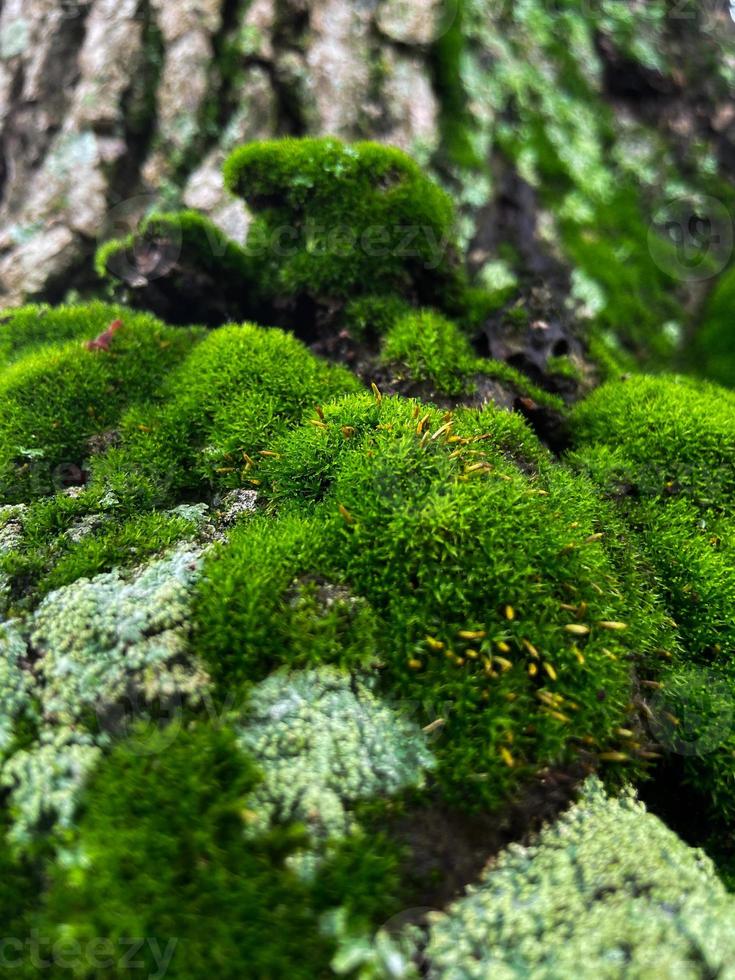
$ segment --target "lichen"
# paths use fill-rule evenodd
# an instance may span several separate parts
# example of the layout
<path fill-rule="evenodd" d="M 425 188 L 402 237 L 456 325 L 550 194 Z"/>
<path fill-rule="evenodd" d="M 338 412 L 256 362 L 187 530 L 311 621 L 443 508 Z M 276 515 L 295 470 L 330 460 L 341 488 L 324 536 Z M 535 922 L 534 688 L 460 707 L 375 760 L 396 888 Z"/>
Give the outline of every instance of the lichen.
<path fill-rule="evenodd" d="M 316 670 L 273 674 L 253 690 L 238 741 L 260 767 L 264 779 L 249 797 L 248 806 L 253 813 L 248 832 L 257 833 L 279 823 L 301 822 L 308 828 L 314 847 L 333 837 L 344 837 L 356 831 L 356 822 L 349 805 L 358 800 L 393 795 L 405 788 L 422 786 L 425 772 L 434 763 L 418 726 L 400 715 L 400 705 L 384 704 L 362 680 L 327 666 Z"/>
<path fill-rule="evenodd" d="M 45 715 L 65 724 L 75 723 L 86 710 L 100 709 L 132 691 L 147 700 L 175 695 L 197 697 L 206 682 L 200 670 L 181 675 L 174 667 L 186 653 L 188 598 L 201 566 L 201 552 L 185 545 L 166 558 L 150 563 L 127 577 L 118 572 L 105 573 L 90 580 L 81 579 L 47 595 L 34 615 L 31 641 L 39 656 L 35 668 L 42 690 L 42 702 Z"/>
<path fill-rule="evenodd" d="M 689 848 L 630 795 L 610 799 L 596 779 L 589 779 L 578 803 L 527 847 L 514 845 L 501 855 L 476 886 L 432 922 L 424 955 L 430 978 L 489 977 L 559 980 L 569 977 L 699 977 L 729 974 L 735 954 L 735 901 L 717 880 L 711 861 L 700 851 Z"/>

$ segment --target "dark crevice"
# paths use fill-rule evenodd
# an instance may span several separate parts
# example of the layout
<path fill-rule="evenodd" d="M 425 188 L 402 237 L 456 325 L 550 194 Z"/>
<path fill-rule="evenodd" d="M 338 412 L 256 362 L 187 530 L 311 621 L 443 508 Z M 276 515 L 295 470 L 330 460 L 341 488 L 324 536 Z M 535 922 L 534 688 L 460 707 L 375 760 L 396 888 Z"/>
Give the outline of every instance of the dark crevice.
<path fill-rule="evenodd" d="M 589 773 L 588 767 L 578 766 L 543 769 L 507 806 L 493 813 L 471 813 L 433 798 L 405 804 L 399 816 L 389 818 L 383 828 L 408 850 L 403 876 L 413 907 L 424 912 L 442 909 L 464 893 L 466 886 L 477 881 L 493 859 L 512 843 L 528 845 L 546 823 L 552 822 L 574 802 L 579 787 Z M 417 925 L 422 923 L 423 915 L 419 912 Z"/>

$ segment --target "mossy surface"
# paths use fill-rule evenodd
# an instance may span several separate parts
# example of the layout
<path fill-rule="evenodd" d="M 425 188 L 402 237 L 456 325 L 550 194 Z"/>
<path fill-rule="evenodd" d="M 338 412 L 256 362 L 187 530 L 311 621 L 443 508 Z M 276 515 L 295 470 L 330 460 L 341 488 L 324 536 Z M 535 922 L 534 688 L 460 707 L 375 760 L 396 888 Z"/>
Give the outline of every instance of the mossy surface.
<path fill-rule="evenodd" d="M 146 969 L 177 977 L 411 977 L 419 967 L 429 976 L 501 976 L 567 976 L 591 933 L 589 962 L 598 974 L 648 976 L 653 954 L 677 975 L 708 978 L 726 964 L 733 909 L 705 858 L 690 851 L 621 789 L 626 782 L 687 788 L 704 815 L 702 834 L 728 874 L 733 847 L 715 837 L 735 816 L 733 650 L 735 639 L 735 396 L 723 388 L 669 375 L 612 380 L 574 404 L 594 379 L 583 340 L 555 348 L 559 324 L 540 319 L 505 268 L 489 269 L 470 290 L 458 259 L 454 205 L 406 154 L 372 144 L 345 145 L 331 138 L 258 143 L 234 152 L 225 179 L 253 208 L 252 240 L 241 250 L 195 214 L 150 217 L 136 237 L 100 251 L 101 268 L 160 252 L 170 271 L 147 281 L 136 298 L 182 323 L 203 282 L 227 284 L 211 294 L 209 332 L 111 305 L 22 308 L 0 323 L 0 779 L 5 847 L 0 906 L 12 935 L 29 930 L 77 944 L 75 976 L 123 976 L 119 946 L 136 935 Z M 606 277 L 610 226 L 625 230 L 639 212 L 623 207 L 585 135 L 592 122 L 563 115 L 552 147 L 539 131 L 523 150 L 509 129 L 502 144 L 518 163 L 573 196 L 580 181 L 601 222 L 600 243 L 581 235 Z M 661 285 L 637 259 L 593 319 L 589 348 L 600 373 L 616 379 L 626 358 L 604 338 L 623 308 L 631 317 L 628 341 L 662 353 L 656 333 L 633 317 Z M 535 809 L 553 817 L 593 771 L 620 800 L 589 782 L 579 803 L 526 850 L 510 850 L 442 920 L 420 920 L 423 931 L 377 928 L 404 910 L 446 901 L 474 880 L 506 841 L 540 825 Z M 541 75 L 514 75 L 518 53 L 503 52 L 495 82 L 513 88 L 524 127 L 559 108 L 553 91 L 531 112 Z M 632 50 L 642 49 L 616 14 L 615 36 Z M 377 226 L 386 239 L 382 255 L 360 237 Z M 91 943 L 102 936 L 109 965 L 91 962 Z M 230 300 L 254 319 L 223 324 Z M 420 231 L 411 254 L 400 252 L 406 226 Z M 479 146 L 450 145 L 467 168 Z M 562 239 L 571 250 L 580 224 L 570 218 Z M 544 53 L 552 42 L 547 12 L 540 12 Z M 478 14 L 465 2 L 459 23 L 463 32 Z M 525 4 L 512 14 L 526 23 L 536 5 Z M 610 120 L 600 119 L 593 130 L 602 141 Z M 453 882 L 441 892 L 430 872 Z M 509 343 L 492 346 L 495 326 Z"/>
<path fill-rule="evenodd" d="M 275 541 L 283 542 L 291 567 L 271 558 L 258 572 L 258 592 L 247 590 L 254 550 L 266 548 L 263 528 L 248 524 L 213 563 L 205 578 L 197 613 L 197 645 L 214 671 L 227 678 L 257 678 L 263 670 L 297 656 L 301 637 L 284 634 L 285 587 L 295 576 L 310 570 L 339 582 L 367 600 L 379 620 L 381 676 L 391 695 L 420 704 L 427 724 L 442 715 L 445 723 L 438 753 L 441 777 L 452 794 L 496 804 L 527 771 L 588 742 L 591 752 L 623 752 L 615 729 L 625 724 L 632 651 L 650 648 L 666 630 L 632 592 L 619 593 L 615 565 L 601 542 L 604 519 L 590 484 L 546 464 L 543 452 L 517 418 L 489 409 L 450 417 L 407 400 L 375 398 L 369 394 L 323 406 L 322 417 L 274 443 L 274 455 L 264 461 L 262 490 L 284 513 L 275 521 Z"/>
<path fill-rule="evenodd" d="M 90 453 L 88 439 L 115 426 L 123 408 L 134 402 L 157 396 L 161 379 L 180 361 L 200 336 L 196 331 L 175 330 L 144 314 L 127 314 L 118 330 L 105 339 L 110 323 L 104 306 L 81 312 L 81 322 L 85 328 L 96 321 L 96 327 L 86 342 L 76 339 L 30 351 L 4 370 L 0 386 L 3 411 L 0 421 L 0 491 L 4 500 L 18 501 L 48 494 L 67 479 L 81 484 L 84 465 Z M 99 347 L 91 346 L 102 336 Z"/>
<path fill-rule="evenodd" d="M 680 378 L 637 377 L 602 387 L 574 410 L 572 423 L 579 449 L 574 453 L 574 465 L 587 471 L 624 516 L 651 565 L 677 632 L 678 642 L 673 664 L 661 679 L 664 686 L 657 698 L 659 737 L 669 751 L 682 756 L 686 780 L 704 792 L 714 809 L 729 820 L 735 808 L 735 784 L 733 780 L 733 669 L 731 653 L 735 639 L 735 583 L 732 546 L 735 516 L 733 508 L 735 434 L 732 393 L 718 387 Z"/>

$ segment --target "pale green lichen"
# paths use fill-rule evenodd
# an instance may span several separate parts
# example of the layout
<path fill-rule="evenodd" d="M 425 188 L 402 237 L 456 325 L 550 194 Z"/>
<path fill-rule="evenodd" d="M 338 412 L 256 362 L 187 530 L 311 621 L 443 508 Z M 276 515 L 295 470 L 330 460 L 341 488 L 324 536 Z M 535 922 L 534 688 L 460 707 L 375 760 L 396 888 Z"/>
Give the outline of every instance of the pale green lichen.
<path fill-rule="evenodd" d="M 72 826 L 80 795 L 87 778 L 100 758 L 101 751 L 90 734 L 63 727 L 45 730 L 37 743 L 14 754 L 5 764 L 0 775 L 0 784 L 10 789 L 10 811 L 13 822 L 7 838 L 13 843 L 21 846 L 30 843 L 35 831 L 40 825 L 54 823 L 60 831 Z"/>
<path fill-rule="evenodd" d="M 11 789 L 12 840 L 25 844 L 41 821 L 63 830 L 71 825 L 81 790 L 102 749 L 109 745 L 115 731 L 133 710 L 137 714 L 153 701 L 199 701 L 210 679 L 188 650 L 189 597 L 202 567 L 202 549 L 185 542 L 168 555 L 127 572 L 117 570 L 75 582 L 47 594 L 27 625 L 11 622 L 0 625 L 0 752 L 10 747 L 15 736 L 14 720 L 25 713 L 41 725 L 37 741 L 9 756 L 0 775 L 0 783 Z M 23 662 L 31 650 L 36 659 L 32 669 Z"/>
<path fill-rule="evenodd" d="M 73 722 L 85 710 L 116 701 L 132 687 L 147 698 L 166 697 L 174 694 L 195 695 L 205 680 L 201 670 L 178 671 L 171 668 L 186 654 L 189 597 L 201 565 L 201 550 L 185 544 L 168 556 L 128 574 L 116 571 L 81 580 L 50 593 L 42 602 L 34 616 L 32 644 L 42 654 L 36 668 L 42 690 L 44 712 L 67 724 Z"/>
<path fill-rule="evenodd" d="M 10 621 L 0 624 L 0 758 L 4 755 L 12 743 L 14 736 L 14 721 L 30 709 L 31 678 L 22 665 L 27 652 L 26 641 L 17 623 Z"/>
<path fill-rule="evenodd" d="M 22 518 L 26 508 L 24 504 L 0 506 L 0 556 L 15 549 L 21 541 L 23 534 L 23 527 Z"/>
<path fill-rule="evenodd" d="M 432 758 L 420 729 L 393 706 L 382 702 L 363 681 L 331 667 L 292 673 L 276 672 L 256 687 L 251 697 L 250 712 L 239 737 L 240 745 L 252 755 L 263 771 L 263 780 L 250 797 L 248 807 L 252 811 L 251 830 L 258 833 L 274 823 L 297 821 L 306 825 L 315 841 L 347 836 L 357 828 L 349 805 L 357 800 L 394 794 L 407 787 L 423 785 L 425 771 L 432 767 Z"/>
<path fill-rule="evenodd" d="M 512 980 L 566 980 L 570 977 L 618 980 L 622 978 L 729 978 L 735 976 L 735 902 L 716 877 L 711 861 L 701 851 L 690 848 L 630 794 L 617 799 L 607 797 L 600 781 L 593 777 L 586 782 L 580 801 L 551 826 L 547 827 L 530 847 L 511 845 L 479 884 L 442 914 L 435 915 L 425 952 L 429 967 L 427 976 L 436 980 Z"/>

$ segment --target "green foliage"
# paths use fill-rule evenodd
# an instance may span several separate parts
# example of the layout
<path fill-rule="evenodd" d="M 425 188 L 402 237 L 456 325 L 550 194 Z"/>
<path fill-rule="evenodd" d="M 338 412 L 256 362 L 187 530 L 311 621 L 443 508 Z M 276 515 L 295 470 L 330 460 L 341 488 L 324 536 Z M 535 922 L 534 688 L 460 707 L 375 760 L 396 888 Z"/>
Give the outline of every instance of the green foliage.
<path fill-rule="evenodd" d="M 449 417 L 413 401 L 360 396 L 325 405 L 319 425 L 306 425 L 277 442 L 262 468 L 264 494 L 283 509 L 272 522 L 271 539 L 284 543 L 295 568 L 302 572 L 309 562 L 326 577 L 347 583 L 380 617 L 381 678 L 390 694 L 419 704 L 426 724 L 441 716 L 445 722 L 437 751 L 440 778 L 446 790 L 462 799 L 497 804 L 524 775 L 553 759 L 573 756 L 579 739 L 587 739 L 601 751 L 620 748 L 616 728 L 624 722 L 629 694 L 629 657 L 661 638 L 661 618 L 632 586 L 621 593 L 613 564 L 599 538 L 604 522 L 592 485 L 544 462 L 544 454 L 519 418 L 490 408 Z M 244 526 L 235 541 L 208 565 L 197 610 L 197 648 L 214 669 L 227 662 L 227 678 L 258 676 L 264 665 L 261 643 L 266 638 L 270 666 L 295 656 L 298 638 L 285 645 L 269 601 L 267 584 L 252 594 L 253 554 L 267 555 L 256 575 L 263 582 L 276 567 L 271 594 L 280 595 L 288 576 L 272 551 L 263 552 L 268 518 Z M 298 536 L 310 531 L 309 548 Z M 540 464 L 539 475 L 526 475 Z"/>
<path fill-rule="evenodd" d="M 78 340 L 68 340 L 63 344 L 31 351 L 4 370 L 0 379 L 0 496 L 9 502 L 24 500 L 51 493 L 67 467 L 74 467 L 80 473 L 91 452 L 88 439 L 115 426 L 123 409 L 131 403 L 157 395 L 161 380 L 185 356 L 199 336 L 198 332 L 172 329 L 147 315 L 125 313 L 122 326 L 101 349 L 88 349 Z M 97 320 L 89 341 L 108 329 L 107 307 L 100 305 L 92 309 L 82 307 L 79 315 L 85 328 Z"/>
<path fill-rule="evenodd" d="M 245 250 L 235 242 L 227 237 L 210 219 L 195 211 L 187 210 L 178 212 L 149 214 L 140 224 L 136 231 L 123 239 L 109 241 L 98 248 L 95 260 L 96 271 L 102 278 L 108 275 L 111 260 L 115 257 L 125 258 L 126 253 L 133 269 L 131 250 L 147 245 L 152 248 L 158 240 L 165 240 L 176 251 L 175 260 L 186 265 L 191 259 L 195 265 L 212 274 L 238 279 L 243 292 L 254 285 L 251 281 L 253 270 Z"/>
<path fill-rule="evenodd" d="M 564 978 L 673 977 L 702 978 L 726 975 L 735 957 L 735 900 L 726 893 L 706 855 L 688 847 L 630 795 L 610 800 L 596 779 L 588 780 L 579 802 L 527 847 L 513 846 L 503 853 L 478 886 L 434 920 L 424 954 L 429 964 L 427 976 L 439 980 L 457 976 L 560 980 Z"/>
<path fill-rule="evenodd" d="M 30 305 L 4 311 L 0 323 L 0 367 L 5 368 L 32 350 L 62 343 L 74 339 L 82 340 L 94 338 L 115 319 L 122 319 L 130 313 L 123 307 L 95 301 L 84 305 L 63 305 L 54 307 L 44 304 Z"/>
<path fill-rule="evenodd" d="M 590 448 L 590 469 L 611 494 L 622 491 L 643 498 L 665 502 L 680 496 L 687 498 L 703 514 L 708 511 L 732 513 L 735 490 L 735 397 L 729 391 L 704 382 L 670 376 L 660 378 L 641 375 L 602 386 L 575 407 L 571 420 L 576 444 Z"/>
<path fill-rule="evenodd" d="M 119 945 L 130 937 L 148 937 L 138 954 L 149 974 L 159 968 L 153 953 L 169 951 L 168 978 L 200 978 L 213 974 L 223 978 L 251 977 L 266 980 L 276 977 L 311 978 L 327 973 L 329 944 L 318 936 L 317 917 L 305 885 L 282 864 L 295 842 L 290 833 L 278 829 L 254 839 L 245 838 L 243 821 L 247 797 L 257 782 L 256 769 L 236 747 L 234 736 L 226 730 L 194 725 L 181 730 L 172 743 L 165 731 L 146 742 L 147 751 L 142 753 L 134 737 L 115 748 L 96 774 L 86 794 L 78 831 L 82 860 L 68 867 L 56 866 L 45 911 L 48 928 L 67 939 L 85 944 L 97 937 L 106 937 L 117 954 L 105 976 L 126 976 Z M 82 961 L 77 976 L 90 977 L 99 975 Z"/>
<path fill-rule="evenodd" d="M 195 644 L 207 659 L 212 673 L 225 687 L 247 680 L 260 680 L 281 663 L 296 667 L 315 667 L 326 662 L 354 668 L 376 659 L 378 652 L 379 623 L 368 602 L 326 575 L 330 564 L 321 557 L 330 551 L 330 530 L 322 528 L 319 518 L 286 513 L 277 521 L 265 516 L 255 516 L 233 531 L 225 548 L 213 555 L 210 572 L 201 581 L 195 602 L 194 619 L 200 624 Z"/>
<path fill-rule="evenodd" d="M 184 516 L 173 513 L 153 512 L 137 516 L 108 528 L 103 525 L 101 533 L 91 534 L 72 542 L 67 552 L 57 559 L 38 584 L 39 593 L 43 594 L 74 582 L 83 577 L 90 578 L 116 568 L 124 567 L 165 551 L 186 537 L 191 537 L 196 529 L 196 523 Z"/>
<path fill-rule="evenodd" d="M 454 212 L 450 198 L 424 175 L 418 165 L 400 150 L 368 142 L 346 145 L 333 138 L 304 138 L 251 143 L 236 150 L 226 162 L 224 170 L 226 187 L 244 198 L 257 217 L 249 232 L 248 251 L 262 261 L 264 283 L 272 295 L 348 298 L 367 292 L 382 294 L 397 291 L 406 298 L 452 307 L 460 300 L 461 277 L 458 271 L 454 241 Z"/>
<path fill-rule="evenodd" d="M 117 284 L 123 283 L 131 287 L 125 294 L 129 301 L 158 314 L 169 322 L 187 324 L 193 321 L 213 325 L 255 316 L 259 311 L 260 289 L 256 266 L 251 256 L 237 243 L 227 237 L 209 218 L 192 211 L 180 211 L 168 213 L 154 213 L 142 220 L 134 232 L 121 239 L 107 242 L 98 249 L 95 262 L 97 274 Z"/>

